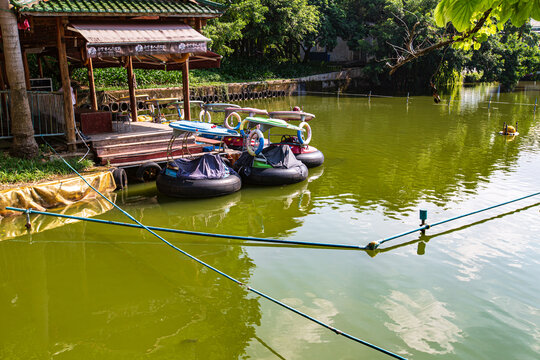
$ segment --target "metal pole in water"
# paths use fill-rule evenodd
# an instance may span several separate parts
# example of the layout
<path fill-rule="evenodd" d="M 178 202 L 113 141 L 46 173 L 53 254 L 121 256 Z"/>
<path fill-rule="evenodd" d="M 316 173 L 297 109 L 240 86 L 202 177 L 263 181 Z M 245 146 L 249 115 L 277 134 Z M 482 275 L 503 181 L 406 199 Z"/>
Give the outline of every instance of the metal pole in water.
<path fill-rule="evenodd" d="M 491 93 L 490 98 L 488 104 L 488 109 L 490 109 L 490 107 L 492 99 L 492 95 Z"/>
<path fill-rule="evenodd" d="M 533 115 L 535 114 L 537 106 L 538 98 L 535 98 L 535 102 L 534 106 Z"/>
<path fill-rule="evenodd" d="M 372 90 L 371 92 L 370 90 L 368 97 L 368 101 L 372 100 L 371 99 Z"/>
<path fill-rule="evenodd" d="M 422 226 L 426 225 L 427 215 L 427 210 L 420 210 L 419 213 L 419 215 L 421 222 L 420 226 Z M 425 234 L 425 228 L 424 228 L 421 230 L 422 234 Z"/>
<path fill-rule="evenodd" d="M 407 98 L 407 105 L 409 102 L 409 94 L 410 94 L 408 91 Z"/>

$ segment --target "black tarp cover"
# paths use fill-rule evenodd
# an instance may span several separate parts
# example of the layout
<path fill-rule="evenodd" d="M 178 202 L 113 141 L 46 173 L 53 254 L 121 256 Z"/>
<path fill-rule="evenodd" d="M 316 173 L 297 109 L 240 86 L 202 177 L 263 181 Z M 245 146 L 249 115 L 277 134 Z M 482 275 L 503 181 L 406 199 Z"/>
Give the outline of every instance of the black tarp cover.
<path fill-rule="evenodd" d="M 273 145 L 263 149 L 261 153 L 266 159 L 268 164 L 275 168 L 285 168 L 287 169 L 302 165 L 302 162 L 297 159 L 288 145 Z M 235 166 L 240 167 L 248 167 L 252 166 L 253 162 L 253 156 L 249 155 L 250 154 L 244 151 L 235 164 Z"/>
<path fill-rule="evenodd" d="M 229 175 L 232 170 L 227 167 L 219 155 L 215 154 L 205 154 L 199 158 L 191 160 L 181 159 L 175 159 L 174 164 L 178 167 L 177 178 L 182 179 L 196 180 L 205 179 L 221 179 Z"/>

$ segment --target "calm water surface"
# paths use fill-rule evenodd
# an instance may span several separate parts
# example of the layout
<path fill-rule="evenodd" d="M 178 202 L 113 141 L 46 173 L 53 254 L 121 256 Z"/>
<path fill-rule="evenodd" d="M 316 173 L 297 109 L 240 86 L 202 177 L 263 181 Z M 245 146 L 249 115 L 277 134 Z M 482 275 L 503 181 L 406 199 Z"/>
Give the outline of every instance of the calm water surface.
<path fill-rule="evenodd" d="M 277 111 L 299 105 L 318 116 L 312 123 L 314 134 L 313 144 L 323 151 L 327 160 L 322 167 L 310 170 L 309 180 L 297 185 L 273 188 L 248 187 L 235 194 L 211 200 L 179 201 L 158 195 L 154 184 L 135 185 L 113 197 L 116 203 L 148 225 L 232 234 L 359 245 L 418 227 L 418 209 L 428 209 L 428 221 L 434 222 L 540 191 L 540 113 L 534 118 L 531 104 L 540 95 L 539 88 L 531 84 L 513 93 L 500 95 L 491 87 L 463 88 L 452 93 L 453 102 L 437 105 L 428 97 L 396 98 L 378 98 L 302 96 L 245 103 Z M 32 234 L 16 234 L 23 224 L 14 219 L 0 223 L 0 319 L 0 359 L 387 359 L 384 355 L 339 336 L 252 294 L 168 248 L 144 231 L 46 218 L 33 223 L 43 231 Z M 540 351 L 540 198 L 536 197 L 434 228 L 425 235 L 415 234 L 387 243 L 377 252 L 350 251 L 247 244 L 232 241 L 166 234 L 166 238 L 185 250 L 255 288 L 351 334 L 412 359 L 539 359 Z M 64 211 L 120 221 L 128 221 L 117 210 L 109 210 L 105 203 L 93 201 Z M 518 121 L 520 135 L 511 141 L 496 134 L 505 121 L 512 124 Z"/>

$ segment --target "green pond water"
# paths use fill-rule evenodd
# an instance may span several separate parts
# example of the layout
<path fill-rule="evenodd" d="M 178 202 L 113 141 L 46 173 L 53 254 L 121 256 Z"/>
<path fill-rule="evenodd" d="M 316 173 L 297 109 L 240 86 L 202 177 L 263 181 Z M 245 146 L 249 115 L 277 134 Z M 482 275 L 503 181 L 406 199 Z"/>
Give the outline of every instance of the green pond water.
<path fill-rule="evenodd" d="M 311 169 L 308 181 L 285 187 L 248 187 L 233 195 L 209 200 L 173 200 L 159 195 L 153 183 L 135 185 L 113 196 L 117 204 L 148 225 L 212 232 L 305 241 L 361 245 L 418 227 L 420 209 L 428 209 L 428 222 L 435 222 L 540 191 L 540 113 L 534 119 L 532 103 L 540 96 L 540 87 L 530 83 L 512 93 L 497 95 L 497 89 L 487 86 L 459 89 L 444 95 L 444 102 L 436 106 L 430 97 L 382 98 L 319 96 L 313 95 L 245 102 L 249 106 L 283 111 L 297 104 L 315 115 L 312 144 L 324 152 L 326 160 L 322 167 Z M 9 219 L 0 223 L 0 341 L 0 359 L 386 359 L 390 357 L 338 335 L 261 298 L 164 245 L 145 231 L 121 227 L 35 218 L 33 234 L 16 234 L 25 221 Z M 418 232 L 385 244 L 376 252 L 265 245 L 165 233 L 165 238 L 198 258 L 257 289 L 343 331 L 411 359 L 540 359 L 540 196 L 532 198 L 429 229 L 424 237 Z M 103 210 L 103 201 L 77 205 L 77 213 L 109 220 L 130 221 L 116 210 Z M 505 122 L 518 123 L 519 136 L 512 140 L 496 134 Z"/>

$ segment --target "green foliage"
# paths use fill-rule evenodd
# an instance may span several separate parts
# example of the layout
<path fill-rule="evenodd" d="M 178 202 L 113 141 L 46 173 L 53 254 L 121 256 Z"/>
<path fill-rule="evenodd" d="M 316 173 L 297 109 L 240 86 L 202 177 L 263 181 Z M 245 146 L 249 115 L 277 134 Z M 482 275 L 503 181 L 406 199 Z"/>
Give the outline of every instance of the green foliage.
<path fill-rule="evenodd" d="M 415 29 L 416 37 L 415 43 L 436 43 L 444 31 L 435 27 L 431 14 L 437 3 L 437 0 L 414 0 L 405 2 L 390 0 L 348 0 L 347 5 L 347 23 L 349 27 L 347 40 L 350 48 L 361 52 L 368 61 L 364 69 L 365 73 L 372 82 L 372 86 L 384 86 L 395 92 L 424 92 L 431 91 L 430 82 L 442 84 L 455 80 L 455 74 L 461 72 L 461 67 L 465 60 L 463 53 L 453 49 L 434 51 L 415 62 L 406 64 L 393 75 L 389 77 L 387 63 L 388 59 L 397 56 L 392 44 L 402 44 L 406 34 L 406 28 L 411 29 L 418 23 Z"/>
<path fill-rule="evenodd" d="M 434 16 L 437 26 L 444 27 L 451 22 L 455 29 L 461 33 L 472 33 L 468 37 L 463 40 L 456 43 L 455 46 L 459 46 L 466 50 L 473 48 L 476 50 L 480 48 L 480 43 L 486 41 L 490 35 L 494 35 L 498 30 L 502 30 L 509 19 L 513 25 L 519 27 L 523 25 L 532 17 L 533 19 L 540 20 L 540 0 L 441 0 L 435 9 Z M 472 31 L 475 27 L 480 19 L 484 16 L 490 12 L 486 21 L 480 30 L 476 32 Z"/>
<path fill-rule="evenodd" d="M 480 82 L 483 77 L 484 73 L 481 69 L 479 72 L 476 68 L 474 69 L 465 71 L 463 75 L 464 75 L 463 80 L 466 83 L 473 83 Z"/>
<path fill-rule="evenodd" d="M 226 83 L 269 80 L 300 77 L 329 71 L 328 67 L 323 64 L 300 64 L 294 61 L 282 62 L 263 59 L 225 58 L 222 62 L 221 69 L 190 70 L 190 85 L 195 87 L 199 86 Z M 181 71 L 148 70 L 136 69 L 135 72 L 138 88 L 155 88 L 181 86 L 183 81 Z M 95 79 L 96 87 L 100 89 L 127 88 L 127 77 L 126 70 L 122 68 L 107 68 L 105 69 L 95 69 Z M 84 85 L 88 85 L 87 73 L 85 69 L 77 69 L 72 74 L 72 78 Z"/>
<path fill-rule="evenodd" d="M 498 33 L 490 37 L 486 42 L 482 43 L 480 49 L 472 53 L 470 60 L 466 63 L 467 68 L 476 69 L 482 72 L 482 81 L 490 82 L 495 81 L 500 82 L 503 90 L 511 90 L 517 83 L 522 78 L 526 75 L 540 71 L 540 49 L 538 46 L 540 40 L 538 35 L 532 33 L 529 25 L 518 28 L 507 24 L 503 32 Z"/>
<path fill-rule="evenodd" d="M 44 179 L 49 178 L 55 175 L 66 175 L 71 173 L 71 170 L 64 164 L 62 160 L 50 160 L 42 154 L 39 158 L 29 160 L 25 159 L 13 158 L 0 151 L 0 183 L 31 182 Z M 94 165 L 91 161 L 86 159 L 80 162 L 76 159 L 69 159 L 68 162 L 78 171 L 84 170 Z"/>
<path fill-rule="evenodd" d="M 272 57 L 287 60 L 298 60 L 298 47 L 303 43 L 304 39 L 313 38 L 317 31 L 319 24 L 319 12 L 316 6 L 309 4 L 307 0 L 231 0 L 229 9 L 222 18 L 210 21 L 203 33 L 212 39 L 212 49 L 222 54 L 247 57 L 260 56 Z"/>

